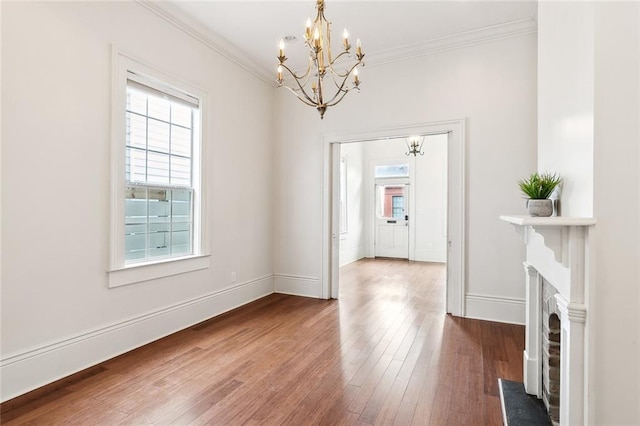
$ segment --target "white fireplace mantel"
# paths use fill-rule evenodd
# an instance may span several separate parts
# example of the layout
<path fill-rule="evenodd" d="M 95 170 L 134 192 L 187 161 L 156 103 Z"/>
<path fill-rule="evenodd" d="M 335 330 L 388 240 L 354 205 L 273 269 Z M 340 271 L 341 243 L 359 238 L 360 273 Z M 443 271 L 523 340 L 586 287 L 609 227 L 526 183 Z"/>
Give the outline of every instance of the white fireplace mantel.
<path fill-rule="evenodd" d="M 581 425 L 586 423 L 587 389 L 589 381 L 586 359 L 588 335 L 586 326 L 588 307 L 588 289 L 593 278 L 591 258 L 590 254 L 594 249 L 590 231 L 596 223 L 596 218 L 552 217 L 536 217 L 513 215 L 502 215 L 500 219 L 513 225 L 521 236 L 526 247 L 525 273 L 526 295 L 526 322 L 524 364 L 524 382 L 527 393 L 541 397 L 542 391 L 542 283 L 544 278 L 560 292 L 555 297 L 561 316 L 561 336 L 560 425 Z"/>

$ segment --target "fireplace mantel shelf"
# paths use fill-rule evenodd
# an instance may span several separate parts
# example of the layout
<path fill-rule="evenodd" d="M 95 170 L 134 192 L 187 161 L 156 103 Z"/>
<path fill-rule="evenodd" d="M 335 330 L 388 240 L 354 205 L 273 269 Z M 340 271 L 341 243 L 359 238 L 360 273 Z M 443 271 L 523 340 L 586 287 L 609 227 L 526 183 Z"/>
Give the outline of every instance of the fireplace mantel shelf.
<path fill-rule="evenodd" d="M 596 224 L 596 218 L 574 217 L 563 217 L 559 216 L 547 217 L 535 217 L 523 215 L 501 215 L 500 219 L 511 224 L 521 226 L 546 227 L 582 226 L 592 226 Z"/>
<path fill-rule="evenodd" d="M 581 231 L 596 224 L 596 218 L 592 217 L 578 217 L 556 216 L 546 217 L 515 215 L 502 215 L 499 219 L 511 224 L 515 228 L 527 248 L 534 232 L 542 237 L 542 246 L 544 246 L 553 252 L 553 257 L 556 262 L 566 267 L 569 266 L 568 248 L 575 236 L 579 236 L 582 240 Z M 536 263 L 540 262 L 534 252 L 533 259 L 526 260 Z M 579 233 L 571 232 L 571 229 L 577 230 Z"/>

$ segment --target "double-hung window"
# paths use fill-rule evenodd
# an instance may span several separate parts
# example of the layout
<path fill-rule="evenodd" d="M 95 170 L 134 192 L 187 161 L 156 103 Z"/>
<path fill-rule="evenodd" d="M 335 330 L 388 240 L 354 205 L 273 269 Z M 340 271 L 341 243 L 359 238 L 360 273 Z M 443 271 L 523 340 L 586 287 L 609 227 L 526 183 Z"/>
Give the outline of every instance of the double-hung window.
<path fill-rule="evenodd" d="M 125 211 L 125 242 L 124 251 L 126 263 L 131 263 L 193 254 L 193 207 L 194 193 L 192 167 L 194 139 L 198 138 L 199 120 L 199 101 L 187 95 L 177 96 L 139 82 L 134 73 L 127 77 L 126 99 L 126 116 Z"/>
<path fill-rule="evenodd" d="M 109 286 L 117 286 L 208 267 L 208 258 L 203 262 L 204 246 L 202 171 L 201 115 L 202 98 L 164 80 L 142 66 L 131 66 L 134 62 L 119 56 L 121 63 L 115 99 L 119 104 L 114 109 L 114 142 L 115 176 L 112 194 L 113 207 L 112 230 L 112 262 Z"/>

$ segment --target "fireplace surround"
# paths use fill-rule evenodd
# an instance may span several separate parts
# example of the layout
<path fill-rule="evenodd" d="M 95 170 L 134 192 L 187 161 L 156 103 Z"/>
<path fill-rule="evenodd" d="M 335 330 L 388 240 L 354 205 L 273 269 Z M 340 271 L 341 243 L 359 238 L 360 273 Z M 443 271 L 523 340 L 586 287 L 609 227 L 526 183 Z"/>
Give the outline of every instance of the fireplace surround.
<path fill-rule="evenodd" d="M 524 370 L 524 383 L 526 392 L 544 400 L 554 424 L 565 425 L 577 425 L 586 424 L 588 419 L 588 398 L 589 376 L 587 349 L 590 343 L 588 310 L 589 290 L 592 284 L 594 266 L 591 261 L 594 248 L 593 227 L 597 221 L 593 218 L 500 216 L 501 220 L 512 224 L 521 236 L 526 248 L 526 258 L 524 262 L 526 294 Z M 545 357 L 549 362 L 548 366 L 543 368 Z M 559 359 L 555 356 L 559 350 Z"/>

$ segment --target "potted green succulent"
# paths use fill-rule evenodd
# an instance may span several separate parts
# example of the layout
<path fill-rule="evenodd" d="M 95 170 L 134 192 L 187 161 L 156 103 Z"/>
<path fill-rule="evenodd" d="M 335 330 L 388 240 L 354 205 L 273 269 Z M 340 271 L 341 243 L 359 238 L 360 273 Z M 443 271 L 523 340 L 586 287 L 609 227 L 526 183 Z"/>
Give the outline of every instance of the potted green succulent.
<path fill-rule="evenodd" d="M 520 179 L 518 182 L 520 189 L 528 198 L 527 203 L 527 208 L 531 216 L 536 216 L 547 217 L 552 215 L 553 211 L 553 202 L 548 198 L 563 180 L 556 173 L 544 173 L 540 174 L 536 172 L 531 174 L 528 179 Z"/>

